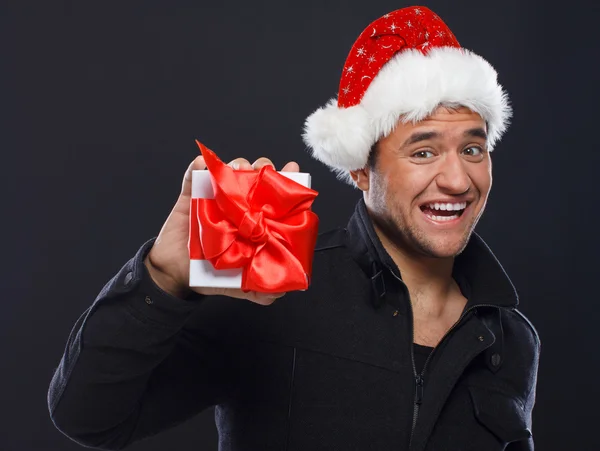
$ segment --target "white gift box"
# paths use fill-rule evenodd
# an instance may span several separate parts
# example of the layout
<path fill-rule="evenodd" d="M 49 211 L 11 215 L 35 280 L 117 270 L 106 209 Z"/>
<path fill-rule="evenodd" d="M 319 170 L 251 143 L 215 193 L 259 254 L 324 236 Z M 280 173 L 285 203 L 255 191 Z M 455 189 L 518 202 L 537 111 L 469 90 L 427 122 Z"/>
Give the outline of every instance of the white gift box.
<path fill-rule="evenodd" d="M 189 287 L 196 287 L 235 288 L 241 288 L 243 268 L 223 270 L 216 270 L 209 261 L 205 260 L 190 259 L 190 272 Z M 191 194 L 192 198 L 197 198 L 214 199 L 214 194 L 209 171 L 205 170 L 196 170 L 192 172 L 192 185 Z M 309 188 L 311 187 L 311 177 L 309 173 L 287 172 L 278 172 L 300 184 Z"/>

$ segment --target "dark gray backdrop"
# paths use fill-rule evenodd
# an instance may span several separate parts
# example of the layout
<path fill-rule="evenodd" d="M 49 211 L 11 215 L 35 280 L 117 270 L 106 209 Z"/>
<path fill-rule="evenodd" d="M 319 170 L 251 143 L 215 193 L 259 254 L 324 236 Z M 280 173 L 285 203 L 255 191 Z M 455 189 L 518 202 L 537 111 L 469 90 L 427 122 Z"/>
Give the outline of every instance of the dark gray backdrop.
<path fill-rule="evenodd" d="M 217 151 L 222 158 L 270 156 L 278 166 L 292 158 L 313 175 L 314 186 L 320 193 L 314 208 L 321 218 L 321 231 L 344 223 L 360 194 L 336 181 L 332 174 L 308 157 L 300 138 L 304 118 L 336 93 L 341 68 L 350 47 L 364 26 L 381 15 L 409 4 L 391 0 L 288 2 L 276 1 L 256 3 L 239 1 L 66 2 L 6 3 L 0 18 L 3 183 L 2 196 L 2 307 L 0 315 L 0 343 L 2 352 L 0 446 L 2 451 L 81 449 L 53 428 L 46 409 L 46 390 L 73 323 L 107 281 L 147 238 L 156 235 L 176 198 L 184 170 L 197 153 L 195 137 Z M 594 450 L 600 447 L 597 429 L 599 390 L 597 263 L 600 217 L 596 207 L 599 157 L 598 140 L 598 2 L 572 1 L 556 7 L 518 0 L 423 1 L 442 17 L 465 46 L 485 56 L 498 70 L 515 108 L 514 124 L 493 155 L 495 182 L 488 208 L 478 228 L 509 272 L 520 294 L 522 309 L 539 329 L 543 346 L 533 430 L 539 450 Z M 211 411 L 190 422 L 131 448 L 136 451 L 217 449 Z"/>

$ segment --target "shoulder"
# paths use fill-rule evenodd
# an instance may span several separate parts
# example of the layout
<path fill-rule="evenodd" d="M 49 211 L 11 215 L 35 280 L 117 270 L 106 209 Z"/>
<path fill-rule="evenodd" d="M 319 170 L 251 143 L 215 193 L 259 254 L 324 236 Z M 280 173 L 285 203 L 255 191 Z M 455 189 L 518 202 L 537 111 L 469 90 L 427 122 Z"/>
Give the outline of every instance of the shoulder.
<path fill-rule="evenodd" d="M 329 286 L 336 286 L 338 290 L 353 284 L 349 282 L 358 283 L 364 283 L 364 272 L 361 266 L 355 258 L 354 252 L 352 247 L 354 243 L 349 243 L 349 236 L 346 229 L 339 227 L 319 234 L 314 251 L 314 255 L 312 265 L 312 274 L 311 285 L 313 285 L 312 293 L 320 292 L 320 288 L 322 284 Z"/>
<path fill-rule="evenodd" d="M 313 267 L 313 282 L 323 279 L 329 284 L 334 284 L 340 281 L 340 276 L 344 279 L 350 277 L 355 277 L 363 273 L 361 267 L 355 258 L 353 250 L 353 243 L 349 243 L 349 237 L 345 228 L 337 228 L 321 233 L 319 236 L 314 250 Z"/>
<path fill-rule="evenodd" d="M 505 309 L 505 316 L 507 320 L 503 325 L 511 333 L 517 336 L 517 337 L 523 344 L 528 343 L 533 348 L 539 352 L 541 345 L 540 337 L 538 332 L 532 323 L 521 311 L 516 308 Z"/>
<path fill-rule="evenodd" d="M 496 337 L 493 343 L 481 356 L 484 365 L 470 375 L 470 384 L 494 389 L 505 394 L 517 398 L 524 409 L 530 411 L 534 406 L 539 362 L 539 338 L 537 332 L 529 320 L 516 308 L 502 307 L 498 310 L 487 309 L 485 315 L 489 321 L 486 321 L 488 327 L 493 326 L 492 331 Z"/>
<path fill-rule="evenodd" d="M 336 228 L 331 230 L 323 232 L 319 234 L 315 248 L 315 253 L 321 253 L 345 247 L 346 230 L 342 228 Z"/>
<path fill-rule="evenodd" d="M 510 374 L 517 377 L 512 379 L 512 386 L 518 388 L 525 405 L 532 406 L 535 399 L 535 390 L 537 383 L 537 378 L 540 356 L 540 342 L 539 335 L 531 322 L 522 312 L 515 308 L 510 309 L 504 309 L 502 317 L 502 325 L 504 333 L 504 346 L 506 353 L 507 361 L 502 365 L 510 369 Z"/>

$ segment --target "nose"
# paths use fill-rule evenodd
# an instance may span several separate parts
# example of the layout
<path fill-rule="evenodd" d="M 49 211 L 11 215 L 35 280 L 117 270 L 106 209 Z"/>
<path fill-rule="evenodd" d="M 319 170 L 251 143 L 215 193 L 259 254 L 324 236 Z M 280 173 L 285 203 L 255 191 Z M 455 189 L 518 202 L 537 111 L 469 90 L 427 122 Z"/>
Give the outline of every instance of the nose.
<path fill-rule="evenodd" d="M 448 194 L 461 194 L 466 192 L 471 186 L 471 180 L 468 173 L 466 165 L 467 163 L 457 154 L 453 152 L 446 154 L 440 164 L 439 172 L 436 178 L 436 182 L 440 190 L 441 191 Z"/>

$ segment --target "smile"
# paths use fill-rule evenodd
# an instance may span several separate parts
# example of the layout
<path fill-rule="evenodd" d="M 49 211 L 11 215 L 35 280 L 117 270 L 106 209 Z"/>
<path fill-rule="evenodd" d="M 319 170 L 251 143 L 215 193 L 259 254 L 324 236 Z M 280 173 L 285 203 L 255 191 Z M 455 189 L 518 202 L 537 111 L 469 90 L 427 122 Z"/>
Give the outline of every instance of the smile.
<path fill-rule="evenodd" d="M 442 202 L 435 202 L 422 205 L 419 207 L 426 217 L 426 218 L 435 223 L 454 223 L 458 221 L 468 207 L 469 202 L 450 203 Z"/>

